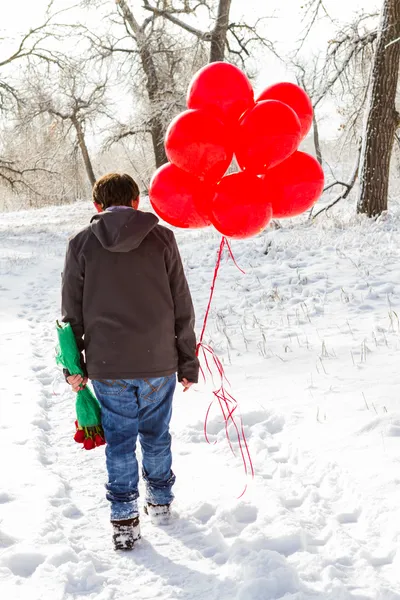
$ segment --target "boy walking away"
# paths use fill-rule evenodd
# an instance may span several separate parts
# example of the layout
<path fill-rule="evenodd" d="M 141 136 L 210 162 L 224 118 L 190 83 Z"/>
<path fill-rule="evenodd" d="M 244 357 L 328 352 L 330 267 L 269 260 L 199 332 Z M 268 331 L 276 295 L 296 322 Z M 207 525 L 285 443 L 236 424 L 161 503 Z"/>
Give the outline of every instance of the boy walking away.
<path fill-rule="evenodd" d="M 71 324 L 86 369 L 87 377 L 66 373 L 67 380 L 77 392 L 90 378 L 102 409 L 102 422 L 106 439 L 106 461 L 108 474 L 107 497 L 111 504 L 114 547 L 118 550 L 129 550 L 140 537 L 138 498 L 139 471 L 135 451 L 138 437 L 142 451 L 142 475 L 146 485 L 145 511 L 154 522 L 168 522 L 175 476 L 172 470 L 171 437 L 169 431 L 176 374 L 185 391 L 198 381 L 199 367 L 196 352 L 193 305 L 174 234 L 159 224 L 156 216 L 138 210 L 139 188 L 129 175 L 112 173 L 98 179 L 93 190 L 93 199 L 104 211 L 93 217 L 89 225 L 69 240 L 62 279 L 62 320 Z"/>

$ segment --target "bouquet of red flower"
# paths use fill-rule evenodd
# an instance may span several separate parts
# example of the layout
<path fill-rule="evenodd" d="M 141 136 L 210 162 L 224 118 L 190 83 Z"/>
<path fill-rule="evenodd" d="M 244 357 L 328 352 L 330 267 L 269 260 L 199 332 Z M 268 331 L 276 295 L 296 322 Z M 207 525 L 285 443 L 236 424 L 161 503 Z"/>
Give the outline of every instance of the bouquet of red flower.
<path fill-rule="evenodd" d="M 73 439 L 78 443 L 82 443 L 84 448 L 88 450 L 105 444 L 104 434 L 101 423 L 101 408 L 97 399 L 87 386 L 77 392 L 76 403 L 76 413 L 77 419 L 75 422 L 76 431 Z M 81 356 L 70 324 L 60 324 L 57 320 L 57 332 L 59 344 L 56 361 L 72 374 L 79 374 L 84 376 L 84 372 L 81 365 Z"/>

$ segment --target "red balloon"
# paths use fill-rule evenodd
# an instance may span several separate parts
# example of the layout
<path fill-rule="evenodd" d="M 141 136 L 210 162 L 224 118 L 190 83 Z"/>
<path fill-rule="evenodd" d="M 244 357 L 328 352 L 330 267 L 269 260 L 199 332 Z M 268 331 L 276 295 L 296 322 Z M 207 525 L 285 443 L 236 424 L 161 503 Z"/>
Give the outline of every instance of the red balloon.
<path fill-rule="evenodd" d="M 171 122 L 166 133 L 165 148 L 168 159 L 179 168 L 201 178 L 206 178 L 211 182 L 218 182 L 228 169 L 233 157 L 232 145 L 228 129 L 223 122 L 205 110 L 189 110 L 179 115 Z"/>
<path fill-rule="evenodd" d="M 245 74 L 235 66 L 231 64 L 223 62 L 214 62 L 200 69 L 193 77 L 189 86 L 187 98 L 187 106 L 191 109 L 207 109 L 213 112 L 217 116 L 230 124 L 237 122 L 242 114 L 254 104 L 254 93 L 250 82 Z"/>
<path fill-rule="evenodd" d="M 305 91 L 297 85 L 289 82 L 282 82 L 273 85 L 267 88 L 261 93 L 257 99 L 257 102 L 267 100 L 278 100 L 288 105 L 296 112 L 301 124 L 301 138 L 303 139 L 307 134 L 311 128 L 313 117 L 313 109 L 311 100 Z"/>
<path fill-rule="evenodd" d="M 321 195 L 324 187 L 324 174 L 321 166 L 315 158 L 308 154 L 303 152 L 297 151 L 286 160 L 277 166 L 269 170 L 262 178 L 265 185 L 264 196 L 272 204 L 273 216 L 277 218 L 292 217 L 296 216 L 311 208 Z"/>
<path fill-rule="evenodd" d="M 270 100 L 257 103 L 254 107 L 243 115 L 236 137 L 235 152 L 240 168 L 254 174 L 263 174 L 270 168 L 285 160 L 298 148 L 301 140 L 301 129 L 300 122 L 295 112 L 289 106 L 278 101 Z"/>
<path fill-rule="evenodd" d="M 225 236 L 240 239 L 251 237 L 261 232 L 267 225 L 272 217 L 272 208 L 270 203 L 265 201 L 265 194 L 262 180 L 256 176 L 243 172 L 226 175 L 215 187 L 215 193 L 211 203 L 211 209 L 210 213 L 212 223 L 217 230 Z"/>
<path fill-rule="evenodd" d="M 208 205 L 213 195 L 213 187 L 207 185 L 191 175 L 181 170 L 174 165 L 167 163 L 159 168 L 152 177 L 149 190 L 149 196 L 152 207 L 161 219 L 174 226 L 184 228 L 200 228 L 210 225 L 210 221 L 206 211 L 201 208 Z"/>

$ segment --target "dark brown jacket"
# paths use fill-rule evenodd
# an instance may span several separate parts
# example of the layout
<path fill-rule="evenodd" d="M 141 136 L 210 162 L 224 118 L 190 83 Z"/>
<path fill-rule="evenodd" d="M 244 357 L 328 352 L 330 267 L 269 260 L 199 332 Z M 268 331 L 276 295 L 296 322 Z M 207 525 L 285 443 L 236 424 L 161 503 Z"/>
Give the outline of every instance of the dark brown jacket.
<path fill-rule="evenodd" d="M 107 211 L 93 217 L 90 225 L 69 240 L 62 280 L 62 320 L 71 324 L 80 350 L 84 350 L 88 376 L 92 379 L 130 379 L 167 376 L 177 371 L 179 381 L 184 378 L 197 383 L 199 370 L 194 329 L 194 311 L 179 252 L 173 232 L 158 224 L 158 219 L 153 214 L 129 209 L 120 209 L 114 212 Z"/>

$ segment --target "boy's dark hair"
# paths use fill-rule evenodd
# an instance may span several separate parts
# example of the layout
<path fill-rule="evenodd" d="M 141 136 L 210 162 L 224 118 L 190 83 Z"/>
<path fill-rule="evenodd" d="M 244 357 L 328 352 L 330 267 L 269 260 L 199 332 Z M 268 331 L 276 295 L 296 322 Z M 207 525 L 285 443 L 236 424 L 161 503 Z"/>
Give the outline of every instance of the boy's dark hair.
<path fill-rule="evenodd" d="M 135 181 L 127 174 L 109 173 L 97 180 L 93 188 L 93 201 L 101 206 L 104 210 L 112 206 L 131 206 L 132 200 L 136 200 L 139 195 L 139 188 Z"/>

